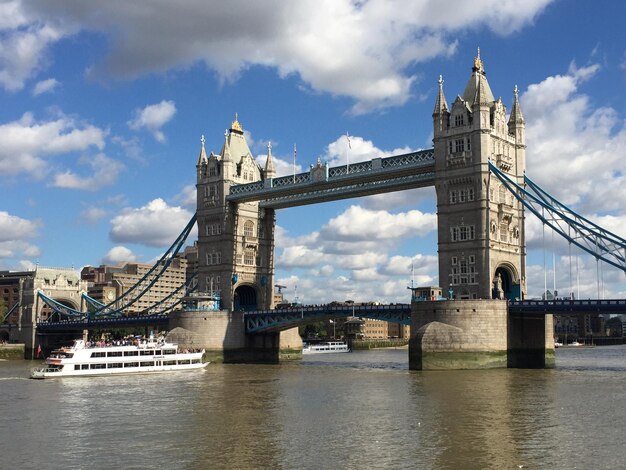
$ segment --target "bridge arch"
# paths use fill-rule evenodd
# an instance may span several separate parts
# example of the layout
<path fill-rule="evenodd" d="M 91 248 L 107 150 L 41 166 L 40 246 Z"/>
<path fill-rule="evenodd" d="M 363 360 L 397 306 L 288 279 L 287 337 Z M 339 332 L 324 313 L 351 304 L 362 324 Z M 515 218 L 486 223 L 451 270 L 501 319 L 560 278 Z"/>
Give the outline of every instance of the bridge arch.
<path fill-rule="evenodd" d="M 42 302 L 41 308 L 39 313 L 38 318 L 45 321 L 49 319 L 56 313 L 51 307 L 46 304 Z M 75 310 L 80 310 L 80 305 L 72 299 L 66 298 L 60 297 L 62 298 L 53 298 L 53 300 L 65 306 Z"/>
<path fill-rule="evenodd" d="M 259 297 L 256 286 L 252 284 L 240 284 L 235 289 L 233 299 L 233 304 L 234 310 L 242 310 L 247 311 L 256 310 L 258 307 L 258 297 Z"/>
<path fill-rule="evenodd" d="M 500 298 L 512 300 L 521 299 L 521 285 L 519 273 L 515 266 L 507 262 L 498 264 L 494 273 L 494 278 L 492 294 L 492 298 Z"/>

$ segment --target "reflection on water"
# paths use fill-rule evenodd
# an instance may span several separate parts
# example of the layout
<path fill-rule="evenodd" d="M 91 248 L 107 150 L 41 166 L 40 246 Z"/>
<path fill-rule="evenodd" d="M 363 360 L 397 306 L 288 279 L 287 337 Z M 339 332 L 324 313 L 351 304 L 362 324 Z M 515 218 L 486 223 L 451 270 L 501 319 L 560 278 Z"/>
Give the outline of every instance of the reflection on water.
<path fill-rule="evenodd" d="M 0 455 L 3 468 L 36 469 L 174 468 L 179 469 L 229 468 L 244 469 L 271 468 L 297 469 L 338 468 L 500 469 L 507 468 L 619 468 L 626 415 L 626 346 L 558 351 L 556 370 L 510 370 L 418 372 L 408 370 L 407 350 L 385 350 L 305 357 L 301 362 L 278 365 L 210 365 L 204 370 L 168 374 L 27 381 L 30 362 L 1 362 Z"/>

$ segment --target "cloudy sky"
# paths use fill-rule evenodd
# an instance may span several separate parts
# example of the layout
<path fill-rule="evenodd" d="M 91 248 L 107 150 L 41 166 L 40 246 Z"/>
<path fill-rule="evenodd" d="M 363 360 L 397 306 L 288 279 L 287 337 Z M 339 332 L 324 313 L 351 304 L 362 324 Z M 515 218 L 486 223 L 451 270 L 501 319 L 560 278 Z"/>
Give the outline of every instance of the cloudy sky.
<path fill-rule="evenodd" d="M 153 260 L 175 239 L 195 210 L 195 166 L 203 133 L 208 151 L 220 151 L 224 133 L 237 112 L 255 157 L 262 163 L 270 140 L 280 173 L 291 173 L 293 145 L 298 144 L 297 165 L 302 170 L 320 158 L 332 165 L 432 147 L 432 112 L 440 73 L 449 103 L 462 93 L 479 46 L 491 88 L 510 108 L 516 84 L 527 125 L 527 174 L 560 200 L 622 236 L 626 236 L 626 62 L 625 3 L 617 1 L 574 2 L 561 0 L 419 0 L 185 1 L 155 0 L 146 2 L 61 0 L 55 2 L 7 0 L 0 2 L 0 269 L 27 269 L 39 265 L 64 267 Z M 406 302 L 413 264 L 415 284 L 437 284 L 436 214 L 433 188 L 284 210 L 277 212 L 277 282 L 287 285 L 287 295 L 311 303 L 344 299 Z M 573 250 L 529 219 L 529 294 L 538 297 L 546 284 L 564 294 L 571 288 L 582 297 L 604 296 L 625 298 L 625 275 Z M 346 131 L 352 136 L 352 149 L 347 150 Z"/>

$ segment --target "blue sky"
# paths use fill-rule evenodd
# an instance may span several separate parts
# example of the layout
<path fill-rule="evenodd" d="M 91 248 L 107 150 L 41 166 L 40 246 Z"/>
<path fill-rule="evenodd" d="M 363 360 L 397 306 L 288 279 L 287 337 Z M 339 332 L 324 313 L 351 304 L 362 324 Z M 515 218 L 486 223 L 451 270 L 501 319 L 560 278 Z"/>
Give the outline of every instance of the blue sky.
<path fill-rule="evenodd" d="M 225 132 L 237 112 L 254 156 L 262 163 L 270 140 L 280 174 L 291 172 L 293 144 L 297 144 L 297 167 L 306 168 L 320 158 L 333 164 L 345 163 L 348 131 L 352 137 L 351 162 L 432 146 L 432 115 L 440 73 L 448 103 L 464 90 L 478 46 L 492 90 L 510 108 L 515 84 L 519 87 L 522 110 L 527 124 L 527 173 L 553 195 L 607 228 L 626 237 L 626 128 L 626 36 L 623 25 L 626 5 L 618 1 L 511 0 L 435 1 L 229 1 L 146 2 L 61 0 L 57 1 L 1 1 L 0 7 L 0 269 L 27 269 L 39 265 L 64 267 L 153 260 L 175 239 L 195 208 L 195 166 L 203 133 L 208 151 L 219 152 Z M 352 299 L 406 302 L 412 264 L 416 284 L 437 284 L 434 188 L 278 211 L 276 281 L 288 286 L 287 297 L 297 294 L 305 302 Z M 529 295 L 541 295 L 545 276 L 562 294 L 570 290 L 570 260 L 567 245 L 557 240 L 543 249 L 541 226 L 529 217 Z M 580 254 L 572 285 L 581 297 L 597 296 L 597 268 L 594 260 Z M 625 297 L 624 273 L 605 267 L 600 270 L 604 297 Z"/>

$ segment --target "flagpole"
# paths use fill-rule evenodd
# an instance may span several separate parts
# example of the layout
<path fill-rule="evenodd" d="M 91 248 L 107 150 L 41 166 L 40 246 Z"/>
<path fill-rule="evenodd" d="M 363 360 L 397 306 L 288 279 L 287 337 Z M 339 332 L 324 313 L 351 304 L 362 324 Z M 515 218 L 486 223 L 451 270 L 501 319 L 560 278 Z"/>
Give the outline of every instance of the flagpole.
<path fill-rule="evenodd" d="M 350 137 L 348 132 L 346 132 L 346 136 L 348 144 L 348 148 L 346 149 L 346 153 L 347 169 L 346 174 L 349 174 L 349 149 L 351 149 L 351 144 Z"/>
<path fill-rule="evenodd" d="M 297 151 L 296 149 L 296 145 L 294 142 L 293 164 L 293 181 L 295 185 L 296 179 L 296 155 Z"/>

